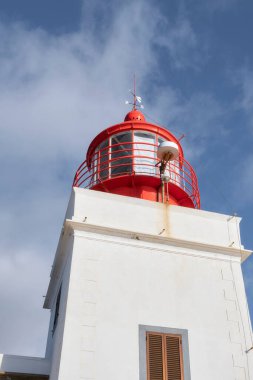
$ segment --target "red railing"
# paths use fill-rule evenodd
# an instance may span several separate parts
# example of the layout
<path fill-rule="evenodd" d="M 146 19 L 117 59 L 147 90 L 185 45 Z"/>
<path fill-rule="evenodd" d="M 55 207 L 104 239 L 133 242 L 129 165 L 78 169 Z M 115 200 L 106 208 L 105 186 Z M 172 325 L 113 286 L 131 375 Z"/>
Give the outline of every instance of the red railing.
<path fill-rule="evenodd" d="M 85 161 L 80 165 L 74 177 L 73 186 L 85 188 L 91 188 L 103 182 L 117 177 L 133 175 L 146 175 L 160 178 L 159 163 L 157 156 L 157 145 L 144 142 L 123 142 L 117 144 L 109 145 L 95 152 L 89 164 Z M 191 165 L 185 159 L 181 158 L 167 163 L 165 173 L 168 177 L 170 182 L 184 190 L 193 203 L 195 208 L 200 208 L 200 200 L 197 177 Z"/>

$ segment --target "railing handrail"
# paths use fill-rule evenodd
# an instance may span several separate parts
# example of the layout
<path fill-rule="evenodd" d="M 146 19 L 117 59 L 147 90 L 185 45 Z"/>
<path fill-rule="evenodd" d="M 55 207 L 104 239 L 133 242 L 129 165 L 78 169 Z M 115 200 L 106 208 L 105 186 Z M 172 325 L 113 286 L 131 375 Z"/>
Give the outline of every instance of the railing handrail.
<path fill-rule="evenodd" d="M 91 188 L 104 181 L 110 179 L 131 174 L 140 175 L 148 175 L 156 177 L 160 177 L 159 168 L 156 166 L 159 160 L 156 154 L 158 145 L 153 143 L 138 141 L 132 141 L 130 142 L 123 142 L 109 145 L 95 152 L 88 167 L 86 160 L 79 166 L 74 178 L 73 186 L 80 187 Z M 171 178 L 171 182 L 185 191 L 196 207 L 200 208 L 200 201 L 197 177 L 194 170 L 187 160 L 181 157 L 167 163 L 166 170 Z M 125 167 L 131 168 L 130 173 Z M 155 155 L 147 155 L 149 152 Z M 123 162 L 128 160 L 131 162 Z M 125 144 L 129 147 L 124 147 Z"/>

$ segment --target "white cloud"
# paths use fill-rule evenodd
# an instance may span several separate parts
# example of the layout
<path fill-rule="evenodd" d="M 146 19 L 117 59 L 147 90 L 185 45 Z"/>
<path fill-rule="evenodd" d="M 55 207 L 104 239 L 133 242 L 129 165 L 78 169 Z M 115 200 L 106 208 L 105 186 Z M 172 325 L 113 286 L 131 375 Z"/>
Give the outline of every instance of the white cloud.
<path fill-rule="evenodd" d="M 169 58 L 168 63 L 178 69 L 182 69 L 186 67 L 193 67 L 198 68 L 201 62 L 200 57 L 196 48 L 198 45 L 197 38 L 189 21 L 189 20 L 180 15 L 174 24 L 165 25 L 169 29 L 168 33 L 158 35 L 156 42 L 159 46 L 166 48 L 169 54 Z M 202 61 L 203 63 L 203 56 Z"/>
<path fill-rule="evenodd" d="M 154 102 L 149 107 L 149 114 L 156 120 L 158 124 L 162 125 L 165 120 L 166 127 L 172 131 L 178 137 L 184 133 L 185 137 L 182 141 L 187 159 L 191 162 L 196 162 L 199 158 L 210 146 L 210 140 L 214 146 L 216 140 L 220 139 L 221 135 L 228 133 L 224 127 L 223 123 L 227 116 L 227 110 L 218 103 L 211 94 L 197 92 L 192 94 L 191 97 L 185 97 L 171 88 L 166 87 L 162 89 L 158 89 L 154 97 Z"/>
<path fill-rule="evenodd" d="M 159 75 L 159 55 L 155 55 L 155 47 L 158 43 L 167 51 L 175 70 L 190 66 L 190 58 L 198 47 L 198 41 L 187 18 L 182 16 L 173 24 L 167 22 L 160 13 L 145 1 L 126 3 L 122 9 L 111 7 L 101 12 L 104 16 L 98 25 L 97 13 L 101 3 L 85 1 L 83 11 L 84 16 L 81 29 L 78 33 L 56 36 L 51 35 L 39 29 L 30 31 L 22 24 L 0 25 L 0 110 L 1 130 L 0 149 L 1 171 L 1 208 L 0 225 L 3 236 L 0 243 L 1 266 L 0 303 L 5 306 L 0 309 L 0 351 L 34 355 L 44 353 L 45 332 L 48 318 L 46 312 L 41 310 L 41 297 L 45 291 L 52 260 L 67 203 L 74 171 L 84 157 L 87 146 L 97 132 L 114 123 L 121 121 L 128 109 L 124 105 L 134 72 L 136 71 L 139 87 L 145 88 L 143 95 L 147 112 L 184 131 L 191 130 L 193 135 L 198 134 L 205 142 L 209 127 L 214 125 L 222 113 L 219 106 L 209 94 L 198 94 L 186 100 L 181 94 L 169 87 L 167 83 L 153 86 L 154 96 L 149 97 L 146 81 Z M 196 64 L 195 57 L 192 64 Z"/>
<path fill-rule="evenodd" d="M 0 316 L 1 318 L 0 331 L 1 340 L 6 343 L 1 347 L 8 347 L 10 352 L 14 354 L 18 354 L 22 353 L 28 355 L 32 353 L 39 356 L 44 353 L 41 346 L 43 343 L 43 335 L 46 336 L 47 332 L 48 311 L 41 312 L 43 301 L 43 295 L 40 289 L 45 288 L 45 281 L 48 277 L 48 272 L 49 262 L 48 255 L 37 247 L 36 252 L 16 248 L 14 253 L 12 250 L 5 250 L 5 253 L 1 252 L 0 262 L 1 311 Z"/>

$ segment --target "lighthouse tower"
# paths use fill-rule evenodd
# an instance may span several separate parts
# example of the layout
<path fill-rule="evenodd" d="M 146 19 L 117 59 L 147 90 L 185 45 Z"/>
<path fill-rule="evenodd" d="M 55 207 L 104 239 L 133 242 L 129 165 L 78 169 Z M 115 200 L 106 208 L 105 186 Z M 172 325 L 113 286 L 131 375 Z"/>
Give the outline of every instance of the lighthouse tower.
<path fill-rule="evenodd" d="M 252 355 L 252 332 L 240 263 L 252 253 L 241 246 L 239 231 L 240 218 L 200 210 L 200 197 L 196 174 L 190 164 L 186 161 L 180 141 L 169 131 L 159 126 L 148 122 L 135 104 L 133 110 L 128 113 L 123 122 L 105 129 L 94 138 L 89 147 L 85 159 L 76 172 L 73 183 L 73 188 L 53 265 L 44 307 L 51 310 L 46 356 L 51 363 L 50 380 L 224 380 L 253 380 Z"/>

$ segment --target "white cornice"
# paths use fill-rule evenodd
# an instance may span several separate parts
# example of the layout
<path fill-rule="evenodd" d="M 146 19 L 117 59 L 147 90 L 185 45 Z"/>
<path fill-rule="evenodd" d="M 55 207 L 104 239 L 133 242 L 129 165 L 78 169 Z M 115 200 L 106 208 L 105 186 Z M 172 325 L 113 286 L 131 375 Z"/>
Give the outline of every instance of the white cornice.
<path fill-rule="evenodd" d="M 193 241 L 170 237 L 166 236 L 150 234 L 128 230 L 102 226 L 95 225 L 83 222 L 72 220 L 67 219 L 64 224 L 73 231 L 79 230 L 80 231 L 86 231 L 104 235 L 116 236 L 130 239 L 134 239 L 146 242 L 173 246 L 188 249 L 226 255 L 232 256 L 241 257 L 242 262 L 250 256 L 252 252 L 243 248 L 229 247 L 224 246 L 207 244 L 200 242 Z"/>

